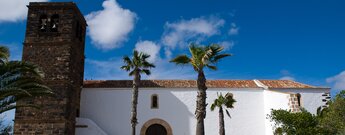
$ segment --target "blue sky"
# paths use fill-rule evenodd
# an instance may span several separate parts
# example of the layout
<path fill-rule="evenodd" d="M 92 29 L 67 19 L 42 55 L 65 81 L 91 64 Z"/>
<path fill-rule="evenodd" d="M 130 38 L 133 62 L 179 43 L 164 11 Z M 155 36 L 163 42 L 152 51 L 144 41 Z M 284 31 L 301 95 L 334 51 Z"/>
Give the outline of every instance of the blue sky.
<path fill-rule="evenodd" d="M 332 93 L 345 88 L 345 7 L 345 0 L 334 0 L 330 1 L 320 0 L 212 0 L 175 0 L 171 1 L 153 0 L 140 1 L 136 0 L 109 0 L 105 1 L 97 0 L 75 0 L 78 6 L 87 19 L 89 25 L 86 40 L 86 50 L 85 79 L 130 79 L 125 72 L 118 69 L 122 64 L 121 59 L 123 55 L 130 55 L 134 48 L 143 51 L 152 55 L 151 61 L 155 63 L 157 68 L 152 70 L 153 74 L 145 79 L 195 79 L 196 75 L 190 67 L 179 67 L 167 62 L 173 57 L 179 54 L 188 53 L 187 47 L 190 42 L 196 42 L 201 44 L 216 43 L 224 45 L 227 52 L 235 55 L 225 59 L 218 64 L 218 71 L 206 71 L 208 79 L 289 79 L 313 85 L 332 87 Z M 13 59 L 21 59 L 21 50 L 26 24 L 26 6 L 29 1 L 19 0 L 0 1 L 0 44 L 6 45 L 10 47 Z"/>

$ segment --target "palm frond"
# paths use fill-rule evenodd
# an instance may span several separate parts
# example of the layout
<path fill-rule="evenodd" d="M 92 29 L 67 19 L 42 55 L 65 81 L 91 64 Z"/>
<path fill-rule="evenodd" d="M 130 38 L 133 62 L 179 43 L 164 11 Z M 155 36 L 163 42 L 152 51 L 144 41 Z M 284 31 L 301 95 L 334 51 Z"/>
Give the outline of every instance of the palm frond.
<path fill-rule="evenodd" d="M 214 56 L 211 61 L 212 63 L 216 63 L 221 59 L 229 56 L 233 56 L 230 54 L 220 54 L 215 56 Z"/>
<path fill-rule="evenodd" d="M 141 59 L 143 60 L 141 61 L 146 61 L 146 59 L 150 57 L 150 55 L 145 53 L 140 52 L 142 53 Z"/>
<path fill-rule="evenodd" d="M 231 118 L 231 116 L 228 110 L 226 109 L 225 109 L 227 116 Z"/>
<path fill-rule="evenodd" d="M 205 54 L 207 53 L 206 51 L 207 47 L 199 45 L 193 44 L 190 47 L 190 51 L 192 55 L 191 59 L 191 63 L 194 68 L 197 69 L 196 71 L 202 70 L 205 64 L 208 61 L 206 57 L 205 59 Z"/>
<path fill-rule="evenodd" d="M 206 66 L 210 69 L 215 70 L 217 70 L 217 67 L 212 65 L 207 64 Z"/>
<path fill-rule="evenodd" d="M 172 62 L 178 65 L 182 65 L 187 64 L 191 62 L 191 59 L 186 55 L 181 55 L 176 57 L 173 59 L 169 61 Z"/>
<path fill-rule="evenodd" d="M 35 76 L 43 78 L 44 76 L 44 74 L 42 70 L 36 65 L 29 62 L 13 61 L 9 61 L 11 62 L 8 62 L 2 66 L 0 68 L 0 76 L 6 74 L 6 73 L 15 74 L 20 74 L 30 73 L 31 76 Z"/>
<path fill-rule="evenodd" d="M 121 66 L 121 70 L 122 69 L 126 71 L 128 71 L 132 68 L 130 66 L 126 65 L 125 66 Z"/>
<path fill-rule="evenodd" d="M 43 79 L 44 75 L 43 71 L 36 65 L 29 62 L 15 61 L 4 61 L 4 63 L 0 65 L 0 113 L 19 107 L 24 107 L 21 105 L 16 105 L 15 102 L 25 99 L 29 99 L 34 97 L 46 95 L 53 95 L 52 90 L 43 83 Z M 29 104 L 24 106 L 30 106 Z"/>
<path fill-rule="evenodd" d="M 0 107 L 0 114 L 7 111 L 18 108 L 27 107 L 38 109 L 40 109 L 40 107 L 36 105 L 32 104 L 22 105 L 19 105 L 12 104 L 2 107 Z"/>
<path fill-rule="evenodd" d="M 216 98 L 211 106 L 212 108 L 212 106 L 220 108 L 220 106 L 221 108 L 224 104 L 226 108 L 231 108 L 235 107 L 233 105 L 236 101 L 237 100 L 233 99 L 233 97 L 232 93 L 228 93 L 224 96 L 220 93 L 219 95 L 217 92 L 218 97 Z"/>
<path fill-rule="evenodd" d="M 233 94 L 231 93 L 227 93 L 225 96 L 226 102 L 224 103 L 227 108 L 233 108 L 234 107 L 233 104 L 237 101 L 233 98 Z"/>
<path fill-rule="evenodd" d="M 213 110 L 214 112 L 214 110 L 216 106 L 215 104 L 212 104 L 210 108 L 212 112 Z"/>
<path fill-rule="evenodd" d="M 133 70 L 129 72 L 129 76 L 133 76 L 135 74 L 135 70 Z"/>
<path fill-rule="evenodd" d="M 211 44 L 211 45 L 207 47 L 209 48 L 207 49 L 212 50 L 212 54 L 213 56 L 212 57 L 218 54 L 225 49 L 224 48 L 224 47 L 218 44 Z"/>
<path fill-rule="evenodd" d="M 0 63 L 1 65 L 7 62 L 8 62 L 10 56 L 9 49 L 8 48 L 4 46 L 0 46 Z"/>
<path fill-rule="evenodd" d="M 121 66 L 121 70 L 122 69 L 126 71 L 129 71 L 129 76 L 133 76 L 137 71 L 140 75 L 140 73 L 144 73 L 148 75 L 151 73 L 148 68 L 154 68 L 155 66 L 154 64 L 147 61 L 147 57 L 148 58 L 151 56 L 142 52 L 136 51 L 138 50 L 133 50 L 133 55 L 131 60 L 128 56 L 123 57 L 125 65 Z M 132 68 L 132 72 L 131 70 Z"/>
<path fill-rule="evenodd" d="M 193 43 L 191 43 L 189 47 L 189 50 L 192 56 L 196 56 L 197 55 L 199 50 L 200 50 L 200 47 L 197 45 Z"/>
<path fill-rule="evenodd" d="M 141 72 L 147 74 L 145 75 L 150 75 L 151 73 L 151 71 L 147 69 L 143 69 L 142 71 L 141 69 Z"/>
<path fill-rule="evenodd" d="M 124 56 L 123 59 L 124 63 L 129 66 L 133 65 L 132 64 L 132 62 L 128 56 Z"/>
<path fill-rule="evenodd" d="M 13 88 L 1 88 L 0 91 L 0 100 L 4 99 L 10 96 L 24 95 L 25 93 L 28 96 L 32 96 L 28 91 L 21 88 L 15 87 L 11 87 Z"/>
<path fill-rule="evenodd" d="M 138 64 L 140 60 L 140 53 L 136 50 L 133 51 L 133 55 L 132 58 L 133 56 L 132 60 L 133 66 L 138 66 Z"/>
<path fill-rule="evenodd" d="M 145 68 L 155 68 L 155 65 L 146 61 L 143 61 L 142 63 L 142 67 Z"/>

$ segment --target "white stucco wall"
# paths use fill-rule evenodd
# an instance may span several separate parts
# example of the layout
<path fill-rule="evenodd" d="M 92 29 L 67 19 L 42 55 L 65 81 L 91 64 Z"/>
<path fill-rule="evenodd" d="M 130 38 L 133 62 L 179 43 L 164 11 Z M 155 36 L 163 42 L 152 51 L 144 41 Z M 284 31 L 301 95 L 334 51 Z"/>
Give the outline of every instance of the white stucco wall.
<path fill-rule="evenodd" d="M 311 113 L 316 114 L 318 106 L 319 107 L 325 105 L 325 102 L 321 102 L 323 101 L 321 100 L 325 98 L 322 95 L 322 94 L 327 93 L 329 93 L 329 89 L 275 89 L 274 91 L 284 92 L 293 93 L 300 93 L 301 95 L 301 106 Z"/>
<path fill-rule="evenodd" d="M 98 125 L 91 120 L 87 118 L 76 118 L 76 125 L 79 126 L 88 126 L 86 127 L 77 127 L 75 132 L 76 132 L 77 135 L 107 135 Z"/>
<path fill-rule="evenodd" d="M 172 128 L 174 135 L 186 135 L 195 134 L 195 123 L 196 121 L 194 117 L 196 92 L 196 89 L 174 89 L 150 88 L 152 89 L 142 88 L 139 94 L 138 115 L 139 124 L 137 126 L 137 133 L 138 135 L 142 126 L 146 121 L 155 118 L 162 119 L 169 123 Z M 227 134 L 261 135 L 265 134 L 265 120 L 263 90 L 259 89 L 208 89 L 207 108 L 207 116 L 205 120 L 205 132 L 209 135 L 214 135 L 218 134 L 218 111 L 211 112 L 209 108 L 216 96 L 218 91 L 224 94 L 227 92 L 233 93 L 236 100 L 235 108 L 230 110 L 232 118 L 225 117 L 225 125 Z M 127 88 L 121 89 L 103 89 L 105 88 L 89 89 L 87 88 L 82 90 L 81 103 L 81 117 L 88 118 L 92 120 L 108 134 L 115 135 L 125 135 L 130 134 L 130 125 L 131 89 Z M 151 109 L 150 105 L 151 95 L 154 94 L 158 94 L 159 98 L 159 109 Z"/>
<path fill-rule="evenodd" d="M 273 125 L 274 123 L 270 121 L 270 120 L 267 116 L 270 114 L 272 109 L 285 109 L 285 110 L 289 109 L 289 104 L 288 106 L 289 100 L 289 95 L 288 93 L 276 92 L 278 91 L 265 90 L 264 93 L 264 102 L 265 104 L 264 109 L 266 118 L 265 121 L 265 131 L 266 135 L 273 135 Z"/>
<path fill-rule="evenodd" d="M 322 94 L 329 92 L 329 89 L 275 89 L 271 90 L 266 90 L 264 91 L 265 111 L 266 115 L 271 113 L 271 109 L 282 109 L 289 110 L 290 108 L 288 104 L 289 102 L 289 94 L 293 94 L 300 93 L 301 95 L 301 107 L 305 108 L 308 111 L 316 115 L 316 111 L 318 107 L 322 106 L 326 103 L 321 101 L 324 97 L 323 98 Z M 273 131 L 273 123 L 268 119 L 267 118 L 265 123 L 266 127 L 266 135 L 271 135 L 273 134 L 272 129 Z"/>
<path fill-rule="evenodd" d="M 272 123 L 266 118 L 272 109 L 289 109 L 288 102 L 288 93 L 300 93 L 302 97 L 302 106 L 313 113 L 316 113 L 316 108 L 323 105 L 322 98 L 322 94 L 329 91 L 326 89 L 286 89 L 264 90 L 259 88 L 255 89 L 248 89 L 243 88 L 239 89 L 219 88 L 208 88 L 207 99 L 207 115 L 205 121 L 205 131 L 207 135 L 218 135 L 218 110 L 211 112 L 209 108 L 213 101 L 217 96 L 217 92 L 225 93 L 229 92 L 233 93 L 234 97 L 237 101 L 234 106 L 236 107 L 230 110 L 232 118 L 225 117 L 225 126 L 227 134 L 242 135 L 272 135 Z M 188 135 L 195 134 L 195 120 L 194 115 L 196 99 L 196 89 L 190 88 L 186 89 L 172 88 L 142 88 L 139 93 L 138 116 L 137 134 L 139 135 L 141 129 L 144 123 L 151 119 L 157 118 L 165 120 L 171 126 L 174 135 Z M 118 88 L 114 89 L 106 88 L 83 88 L 81 98 L 81 112 L 80 117 L 88 118 L 95 122 L 101 129 L 108 134 L 115 135 L 126 135 L 130 134 L 130 124 L 131 88 Z M 159 109 L 151 109 L 151 95 L 156 94 L 159 96 Z"/>

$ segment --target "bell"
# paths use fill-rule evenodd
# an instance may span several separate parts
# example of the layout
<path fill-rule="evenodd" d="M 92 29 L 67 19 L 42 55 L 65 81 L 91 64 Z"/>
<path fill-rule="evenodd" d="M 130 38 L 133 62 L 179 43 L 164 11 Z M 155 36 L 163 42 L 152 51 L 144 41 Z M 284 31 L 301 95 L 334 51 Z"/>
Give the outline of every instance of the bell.
<path fill-rule="evenodd" d="M 42 23 L 42 24 L 46 24 L 47 19 L 43 18 L 45 19 L 41 19 Z"/>

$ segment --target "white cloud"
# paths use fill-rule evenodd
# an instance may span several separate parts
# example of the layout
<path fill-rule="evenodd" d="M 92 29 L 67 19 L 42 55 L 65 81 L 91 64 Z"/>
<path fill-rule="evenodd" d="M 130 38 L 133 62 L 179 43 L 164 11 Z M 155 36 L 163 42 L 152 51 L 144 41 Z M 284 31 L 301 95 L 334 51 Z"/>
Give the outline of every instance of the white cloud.
<path fill-rule="evenodd" d="M 122 8 L 115 0 L 105 0 L 102 5 L 104 9 L 103 10 L 91 12 L 90 14 L 86 15 L 86 19 L 88 24 L 88 34 L 93 42 L 97 47 L 101 49 L 106 50 L 112 49 L 120 47 L 123 42 L 127 40 L 128 34 L 134 29 L 134 25 L 137 17 L 135 13 L 127 9 Z"/>
<path fill-rule="evenodd" d="M 295 81 L 295 78 L 290 76 L 283 76 L 285 77 L 281 77 L 280 80 L 290 80 Z"/>
<path fill-rule="evenodd" d="M 85 74 L 85 79 L 88 80 L 122 80 L 127 79 L 131 80 L 133 78 L 127 75 L 129 73 L 119 68 L 124 64 L 122 60 L 122 58 L 114 58 L 116 59 L 112 59 L 101 61 L 103 60 L 98 60 L 86 59 Z M 151 74 L 150 76 L 144 75 L 142 75 L 142 79 L 194 79 L 198 76 L 197 75 L 190 66 L 178 66 L 173 63 L 169 63 L 168 60 L 162 59 L 158 59 L 155 63 L 156 68 L 152 68 L 151 70 Z"/>
<path fill-rule="evenodd" d="M 295 81 L 296 80 L 291 73 L 287 70 L 281 70 L 280 72 L 283 77 L 280 78 L 280 80 L 290 80 Z"/>
<path fill-rule="evenodd" d="M 332 77 L 327 78 L 326 81 L 329 83 L 333 83 L 333 89 L 338 90 L 344 90 L 345 88 L 345 71 L 342 71 L 342 72 L 337 75 L 336 75 Z"/>
<path fill-rule="evenodd" d="M 151 41 L 140 41 L 136 43 L 135 48 L 137 50 L 141 52 L 143 52 L 150 55 L 150 57 L 148 59 L 149 62 L 155 62 L 158 58 L 159 60 L 159 56 L 160 46 L 155 43 Z"/>
<path fill-rule="evenodd" d="M 192 68 L 193 67 L 187 66 L 179 66 L 173 63 L 170 63 L 169 60 L 165 59 L 159 59 L 155 64 L 156 68 L 151 69 L 151 74 L 150 76 L 146 76 L 143 78 L 150 79 L 194 79 L 198 76 L 197 75 Z"/>
<path fill-rule="evenodd" d="M 228 33 L 228 34 L 232 36 L 233 35 L 238 35 L 239 33 L 239 27 L 236 27 L 238 26 L 234 23 L 231 23 L 231 27 Z"/>
<path fill-rule="evenodd" d="M 86 59 L 85 70 L 85 79 L 90 80 L 90 79 L 95 80 L 112 80 L 116 79 L 119 80 L 128 79 L 132 79 L 128 76 L 128 72 L 125 71 L 119 68 L 123 65 L 124 65 L 123 60 L 120 58 L 116 58 L 118 59 L 114 59 L 104 60 L 105 61 L 100 60 Z"/>
<path fill-rule="evenodd" d="M 222 19 L 214 17 L 201 17 L 199 18 L 193 18 L 189 20 L 181 20 L 177 22 L 171 23 L 167 22 L 165 25 L 165 30 L 162 37 L 162 44 L 166 46 L 166 47 L 170 49 L 174 49 L 177 45 L 184 45 L 191 41 L 200 41 L 204 40 L 204 38 L 210 37 L 212 36 L 220 33 L 220 28 L 224 25 L 225 21 Z"/>
<path fill-rule="evenodd" d="M 230 50 L 234 45 L 235 44 L 234 41 L 224 41 L 217 43 L 222 46 L 223 46 L 225 51 L 228 50 Z"/>
<path fill-rule="evenodd" d="M 279 72 L 283 75 L 291 75 L 291 73 L 287 70 L 282 70 Z"/>
<path fill-rule="evenodd" d="M 0 3 L 0 22 L 15 22 L 23 20 L 24 20 L 26 19 L 28 8 L 25 6 L 29 4 L 29 2 L 45 2 L 49 0 L 1 0 Z"/>
<path fill-rule="evenodd" d="M 165 55 L 167 59 L 171 59 L 172 53 L 172 51 L 170 49 L 166 48 L 165 48 L 164 52 L 165 50 Z"/>

